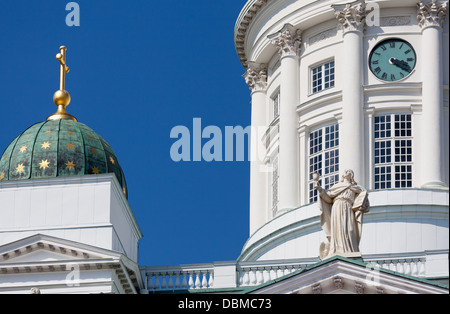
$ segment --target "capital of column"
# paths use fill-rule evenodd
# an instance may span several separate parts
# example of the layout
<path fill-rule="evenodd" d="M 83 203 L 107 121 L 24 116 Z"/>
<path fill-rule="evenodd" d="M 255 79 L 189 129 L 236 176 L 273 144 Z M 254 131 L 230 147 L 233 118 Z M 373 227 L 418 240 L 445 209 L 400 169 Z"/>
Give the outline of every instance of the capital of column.
<path fill-rule="evenodd" d="M 294 28 L 291 24 L 285 24 L 282 29 L 278 32 L 274 34 L 268 36 L 268 38 L 271 42 L 271 43 L 277 47 L 282 58 L 288 56 L 298 56 L 301 51 L 301 35 L 302 31 Z"/>
<path fill-rule="evenodd" d="M 366 24 L 366 5 L 364 0 L 360 1 L 356 1 L 342 5 L 332 5 L 332 7 L 335 11 L 335 15 L 339 22 L 339 26 L 342 30 L 344 34 L 351 31 L 364 32 Z"/>
<path fill-rule="evenodd" d="M 247 66 L 248 70 L 243 76 L 249 88 L 252 92 L 264 90 L 267 88 L 267 64 L 260 64 L 253 62 L 248 61 Z"/>
<path fill-rule="evenodd" d="M 423 29 L 430 27 L 436 27 L 443 28 L 447 12 L 448 5 L 448 1 L 445 1 L 438 3 L 437 0 L 433 0 L 429 2 L 422 0 L 417 4 L 418 12 L 417 18 L 419 22 L 419 26 Z"/>

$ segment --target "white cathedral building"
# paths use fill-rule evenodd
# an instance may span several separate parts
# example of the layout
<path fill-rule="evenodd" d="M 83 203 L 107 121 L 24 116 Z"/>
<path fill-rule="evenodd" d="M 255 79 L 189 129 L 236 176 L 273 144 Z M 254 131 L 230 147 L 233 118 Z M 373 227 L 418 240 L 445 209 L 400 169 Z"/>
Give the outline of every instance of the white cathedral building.
<path fill-rule="evenodd" d="M 57 56 L 61 64 L 61 86 L 53 98 L 59 110 L 43 122 L 39 122 L 22 132 L 5 150 L 0 160 L 0 293 L 134 293 L 244 293 L 303 294 L 322 293 L 449 294 L 449 42 L 448 1 L 426 0 L 352 1 L 248 0 L 238 17 L 234 31 L 237 54 L 246 72 L 244 77 L 251 90 L 252 127 L 264 130 L 259 137 L 252 137 L 252 146 L 262 158 L 252 158 L 250 178 L 250 236 L 236 260 L 192 265 L 148 266 L 138 264 L 138 243 L 143 234 L 128 203 L 125 176 L 112 149 L 105 140 L 65 111 L 71 97 L 65 90 L 64 79 L 67 72 L 65 46 Z M 328 236 L 323 227 L 320 185 L 326 192 L 339 182 L 346 169 L 353 169 L 355 183 L 367 192 L 370 209 L 363 216 L 358 254 L 321 255 L 322 243 Z"/>

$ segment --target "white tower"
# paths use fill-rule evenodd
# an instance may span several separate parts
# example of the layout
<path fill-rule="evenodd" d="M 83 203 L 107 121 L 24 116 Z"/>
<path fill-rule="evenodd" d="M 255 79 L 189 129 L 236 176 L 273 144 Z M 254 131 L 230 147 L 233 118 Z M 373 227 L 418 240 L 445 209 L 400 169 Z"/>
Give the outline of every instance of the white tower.
<path fill-rule="evenodd" d="M 138 264 L 138 243 L 142 234 L 127 200 L 128 193 L 125 178 L 117 157 L 107 142 L 89 127 L 79 122 L 65 110 L 70 101 L 70 95 L 65 89 L 65 74 L 69 72 L 66 62 L 66 47 L 62 46 L 57 58 L 61 64 L 61 84 L 53 99 L 59 110 L 45 121 L 31 126 L 15 138 L 0 157 L 0 293 L 137 293 L 142 289 L 142 281 Z"/>
<path fill-rule="evenodd" d="M 317 257 L 319 244 L 323 235 L 319 222 L 320 211 L 316 204 L 317 194 L 313 187 L 312 173 L 321 173 L 321 186 L 328 188 L 338 181 L 343 170 L 354 169 L 356 181 L 370 192 L 371 212 L 365 216 L 361 247 L 364 260 L 406 269 L 409 274 L 421 277 L 448 277 L 449 133 L 448 90 L 449 31 L 447 1 L 431 1 L 405 0 L 365 2 L 361 0 L 352 2 L 326 1 L 249 0 L 241 12 L 235 26 L 235 46 L 240 59 L 247 72 L 245 78 L 251 90 L 252 104 L 252 128 L 266 128 L 263 137 L 254 138 L 253 148 L 262 150 L 263 157 L 251 163 L 250 236 L 238 261 L 257 261 Z M 264 167 L 273 171 L 261 172 Z"/>

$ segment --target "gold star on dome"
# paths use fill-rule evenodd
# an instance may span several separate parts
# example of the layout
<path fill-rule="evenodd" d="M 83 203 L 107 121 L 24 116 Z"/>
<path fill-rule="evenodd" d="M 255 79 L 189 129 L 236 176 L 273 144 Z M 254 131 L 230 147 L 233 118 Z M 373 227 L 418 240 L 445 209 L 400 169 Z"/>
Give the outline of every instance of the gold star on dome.
<path fill-rule="evenodd" d="M 40 169 L 44 169 L 45 170 L 47 168 L 49 168 L 50 161 L 49 163 L 48 160 L 42 160 L 42 162 L 38 165 L 40 165 Z"/>
<path fill-rule="evenodd" d="M 28 147 L 25 145 L 24 145 L 18 150 L 22 153 L 24 153 L 27 149 Z"/>
<path fill-rule="evenodd" d="M 112 164 L 114 165 L 115 163 L 115 161 L 112 156 L 109 156 L 109 158 Z"/>
<path fill-rule="evenodd" d="M 41 148 L 44 149 L 48 149 L 49 148 L 51 144 L 48 142 L 43 142 L 45 143 L 41 144 Z"/>
<path fill-rule="evenodd" d="M 67 146 L 68 149 L 74 149 L 75 147 L 76 146 L 72 143 L 68 143 Z"/>
<path fill-rule="evenodd" d="M 6 160 L 8 158 L 9 154 L 8 152 L 4 157 L 3 160 Z"/>
<path fill-rule="evenodd" d="M 44 134 L 50 134 L 52 132 L 49 130 L 44 132 L 46 133 Z"/>
<path fill-rule="evenodd" d="M 73 132 L 69 131 L 66 133 L 69 135 L 73 135 Z"/>
<path fill-rule="evenodd" d="M 99 154 L 98 153 L 98 150 L 95 148 L 91 148 L 91 152 L 95 155 Z"/>
<path fill-rule="evenodd" d="M 100 171 L 95 165 L 92 169 L 92 173 L 95 174 L 99 174 L 100 172 Z"/>
<path fill-rule="evenodd" d="M 32 134 L 30 133 L 26 135 L 27 138 L 31 137 Z"/>
<path fill-rule="evenodd" d="M 0 173 L 0 181 L 2 181 L 5 177 L 5 172 L 1 172 L 3 173 Z"/>
<path fill-rule="evenodd" d="M 18 164 L 18 166 L 16 168 L 17 174 L 19 174 L 24 173 L 25 169 L 25 166 L 23 164 L 22 162 L 22 164 Z"/>
<path fill-rule="evenodd" d="M 66 169 L 67 169 L 71 170 L 69 171 L 74 170 L 74 167 L 77 165 L 72 161 L 67 161 L 67 163 L 65 163 L 66 167 Z"/>

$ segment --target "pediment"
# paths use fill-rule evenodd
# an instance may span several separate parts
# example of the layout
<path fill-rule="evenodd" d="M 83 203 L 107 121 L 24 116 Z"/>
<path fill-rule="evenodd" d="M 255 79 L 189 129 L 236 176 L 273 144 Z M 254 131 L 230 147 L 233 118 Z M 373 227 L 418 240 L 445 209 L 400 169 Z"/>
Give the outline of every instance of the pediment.
<path fill-rule="evenodd" d="M 36 248 L 32 247 L 30 252 L 23 252 L 23 250 L 13 251 L 15 252 L 9 252 L 5 254 L 1 257 L 0 266 L 4 263 L 19 263 L 42 262 L 69 261 L 77 260 L 81 260 L 81 255 L 77 253 L 75 256 L 68 254 L 66 249 L 62 248 L 66 253 L 61 253 L 61 248 L 48 249 L 42 248 L 44 249 Z M 89 256 L 84 254 L 83 254 L 85 256 Z"/>
<path fill-rule="evenodd" d="M 449 294 L 448 288 L 421 278 L 412 277 L 375 267 L 369 264 L 365 264 L 361 261 L 356 261 L 339 257 L 334 257 L 332 259 L 319 263 L 301 271 L 291 274 L 274 282 L 270 282 L 251 291 L 248 293 L 261 294 L 261 293 L 268 294 Z"/>
<path fill-rule="evenodd" d="M 82 260 L 87 262 L 95 260 L 112 258 L 118 255 L 113 252 L 63 239 L 62 239 L 39 234 L 1 246 L 0 247 L 0 267 L 13 264 L 53 262 L 61 261 L 72 261 L 76 262 Z"/>
<path fill-rule="evenodd" d="M 125 293 L 135 293 L 141 289 L 141 279 L 138 265 L 129 259 L 121 253 L 84 244 L 68 240 L 40 234 L 39 234 L 0 246 L 0 275 L 5 274 L 9 274 L 21 276 L 27 276 L 38 273 L 41 274 L 55 274 L 74 270 L 93 271 L 106 271 L 110 273 L 113 271 L 116 283 L 116 287 L 121 287 Z"/>

